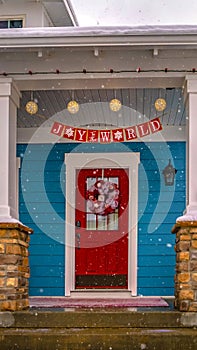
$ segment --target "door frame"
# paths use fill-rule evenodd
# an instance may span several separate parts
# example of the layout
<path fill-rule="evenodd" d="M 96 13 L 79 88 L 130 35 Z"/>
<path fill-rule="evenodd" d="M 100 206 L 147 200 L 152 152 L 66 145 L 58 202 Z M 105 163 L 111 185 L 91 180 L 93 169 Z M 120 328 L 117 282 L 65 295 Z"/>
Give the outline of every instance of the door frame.
<path fill-rule="evenodd" d="M 79 291 L 75 289 L 75 198 L 76 176 L 76 169 L 93 168 L 127 168 L 129 175 L 129 187 L 128 220 L 128 291 L 130 291 L 132 296 L 137 296 L 137 243 L 138 221 L 138 166 L 140 162 L 140 153 L 130 152 L 121 152 L 119 153 L 65 153 L 65 162 L 66 168 L 65 172 L 66 180 L 66 192 L 65 196 L 66 206 L 65 235 L 65 296 L 70 296 L 72 291 Z"/>

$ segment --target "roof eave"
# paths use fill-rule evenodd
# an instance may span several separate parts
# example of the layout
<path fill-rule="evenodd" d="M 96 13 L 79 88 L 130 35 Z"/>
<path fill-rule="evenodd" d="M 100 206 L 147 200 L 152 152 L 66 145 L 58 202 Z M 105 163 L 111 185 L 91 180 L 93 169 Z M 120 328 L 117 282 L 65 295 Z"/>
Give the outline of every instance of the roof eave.
<path fill-rule="evenodd" d="M 183 32 L 179 31 L 173 32 L 152 31 L 146 32 L 131 29 L 131 31 L 122 29 L 121 31 L 116 28 L 113 31 L 112 28 L 108 28 L 108 30 L 100 28 L 62 28 L 48 28 L 27 28 L 7 30 L 5 29 L 0 30 L 0 48 L 14 49 L 29 48 L 67 47 L 110 47 L 143 48 L 169 48 L 197 48 L 197 26 L 195 31 L 187 31 Z"/>

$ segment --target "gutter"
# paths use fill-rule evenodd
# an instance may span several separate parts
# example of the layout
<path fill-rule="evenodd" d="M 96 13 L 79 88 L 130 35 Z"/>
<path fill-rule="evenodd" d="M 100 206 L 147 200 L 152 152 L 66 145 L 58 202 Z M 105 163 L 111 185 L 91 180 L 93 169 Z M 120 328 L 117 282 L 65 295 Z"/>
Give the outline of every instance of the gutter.
<path fill-rule="evenodd" d="M 193 49 L 197 48 L 197 26 L 144 26 L 140 27 L 58 27 L 21 28 L 19 29 L 0 29 L 0 48 L 16 49 L 24 48 L 77 47 L 89 47 L 136 48 L 159 48 L 157 49 L 166 48 L 170 49 L 181 48 L 186 48 Z"/>

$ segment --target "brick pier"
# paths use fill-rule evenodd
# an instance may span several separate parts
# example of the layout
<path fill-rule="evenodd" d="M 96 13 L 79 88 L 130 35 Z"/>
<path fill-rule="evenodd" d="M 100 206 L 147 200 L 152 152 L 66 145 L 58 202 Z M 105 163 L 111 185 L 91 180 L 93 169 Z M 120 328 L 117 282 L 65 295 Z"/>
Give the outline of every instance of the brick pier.
<path fill-rule="evenodd" d="M 33 231 L 27 227 L 19 223 L 15 222 L 16 223 L 0 223 L 0 311 L 8 310 L 11 311 L 23 310 L 29 308 L 28 280 L 30 275 L 29 270 L 28 248 L 29 246 L 30 235 Z"/>
<path fill-rule="evenodd" d="M 175 306 L 179 311 L 183 311 L 185 312 L 189 311 L 193 312 L 197 311 L 197 221 L 191 222 L 182 221 L 184 222 L 179 222 L 173 227 L 172 232 L 176 234 L 176 242 L 175 246 L 176 256 L 176 262 L 175 285 Z"/>

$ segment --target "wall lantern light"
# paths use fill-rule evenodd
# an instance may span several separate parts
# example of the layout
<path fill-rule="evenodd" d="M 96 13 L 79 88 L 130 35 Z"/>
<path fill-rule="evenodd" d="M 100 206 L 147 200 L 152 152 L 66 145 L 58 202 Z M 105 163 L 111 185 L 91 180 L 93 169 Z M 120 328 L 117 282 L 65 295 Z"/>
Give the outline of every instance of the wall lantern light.
<path fill-rule="evenodd" d="M 177 173 L 177 170 L 172 166 L 171 161 L 169 158 L 169 162 L 168 164 L 164 169 L 162 173 L 163 173 L 165 184 L 167 186 L 172 186 L 174 183 L 175 174 Z"/>

